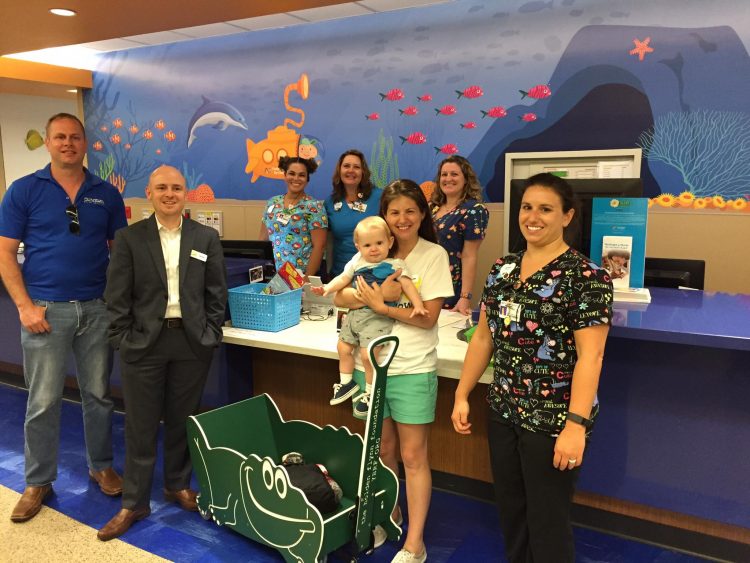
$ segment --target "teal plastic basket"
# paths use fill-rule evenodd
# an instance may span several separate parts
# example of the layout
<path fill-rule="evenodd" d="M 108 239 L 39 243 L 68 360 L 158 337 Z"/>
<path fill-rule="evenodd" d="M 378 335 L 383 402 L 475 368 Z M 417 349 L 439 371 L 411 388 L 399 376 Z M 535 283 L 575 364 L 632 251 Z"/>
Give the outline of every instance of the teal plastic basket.
<path fill-rule="evenodd" d="M 229 308 L 233 327 L 273 332 L 277 332 L 298 324 L 300 320 L 302 289 L 292 290 L 283 294 L 267 295 L 261 293 L 267 284 L 261 283 L 253 283 L 229 289 Z"/>

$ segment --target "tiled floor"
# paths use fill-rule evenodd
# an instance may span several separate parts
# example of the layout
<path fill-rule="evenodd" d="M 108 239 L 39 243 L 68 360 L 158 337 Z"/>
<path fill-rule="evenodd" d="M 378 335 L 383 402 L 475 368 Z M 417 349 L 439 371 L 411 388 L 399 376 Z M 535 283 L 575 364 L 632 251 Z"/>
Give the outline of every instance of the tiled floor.
<path fill-rule="evenodd" d="M 182 562 L 209 562 L 230 561 L 277 562 L 283 560 L 278 553 L 251 541 L 231 531 L 202 520 L 198 514 L 185 512 L 161 499 L 162 479 L 157 469 L 153 488 L 151 517 L 134 525 L 121 539 L 133 545 L 170 560 Z M 503 562 L 503 546 L 493 505 L 435 490 L 426 530 L 429 562 Z M 102 527 L 120 507 L 120 500 L 104 496 L 88 479 L 84 453 L 80 405 L 67 401 L 63 406 L 59 474 L 54 486 L 56 493 L 47 505 L 77 520 L 95 528 Z M 693 557 L 578 527 L 575 531 L 578 562 L 593 562 L 683 563 L 701 561 Z M 25 391 L 0 384 L 0 483 L 19 492 L 24 489 L 23 466 L 23 424 L 26 396 Z M 123 416 L 118 414 L 114 419 L 115 468 L 122 469 L 124 454 Z M 397 544 L 387 543 L 370 556 L 359 559 L 371 563 L 389 562 L 397 550 Z M 328 561 L 344 560 L 334 555 Z M 7 522 L 8 515 L 0 515 Z"/>

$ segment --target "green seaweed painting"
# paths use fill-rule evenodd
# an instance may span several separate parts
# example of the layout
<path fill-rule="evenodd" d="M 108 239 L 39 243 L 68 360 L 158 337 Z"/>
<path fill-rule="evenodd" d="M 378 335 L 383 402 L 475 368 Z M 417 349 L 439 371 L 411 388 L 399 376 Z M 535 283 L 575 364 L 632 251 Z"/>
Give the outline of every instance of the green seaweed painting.
<path fill-rule="evenodd" d="M 387 140 L 381 128 L 377 139 L 373 144 L 370 162 L 371 176 L 372 183 L 379 188 L 383 188 L 391 182 L 399 177 L 398 160 L 398 155 L 394 154 L 393 150 L 394 144 L 392 136 Z"/>
<path fill-rule="evenodd" d="M 103 160 L 99 164 L 98 171 L 98 175 L 102 180 L 108 181 L 114 170 L 115 164 L 115 160 L 114 155 L 110 154 Z"/>

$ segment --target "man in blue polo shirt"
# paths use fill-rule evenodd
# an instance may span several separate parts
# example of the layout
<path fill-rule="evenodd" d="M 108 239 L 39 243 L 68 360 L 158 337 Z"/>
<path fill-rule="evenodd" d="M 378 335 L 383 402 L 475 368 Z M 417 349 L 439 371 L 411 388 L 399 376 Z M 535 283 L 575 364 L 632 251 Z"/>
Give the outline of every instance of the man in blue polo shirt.
<path fill-rule="evenodd" d="M 12 183 L 0 205 L 0 275 L 19 312 L 26 384 L 29 391 L 25 423 L 25 469 L 26 487 L 11 516 L 13 522 L 23 522 L 32 518 L 41 510 L 42 501 L 52 492 L 52 482 L 56 479 L 60 426 L 60 413 L 66 362 L 72 350 L 75 358 L 82 405 L 89 475 L 106 495 L 115 496 L 122 493 L 122 480 L 112 467 L 111 418 L 113 407 L 109 394 L 111 351 L 107 339 L 108 319 L 103 297 L 110 246 L 116 230 L 127 225 L 123 200 L 115 187 L 90 173 L 83 166 L 86 147 L 85 131 L 79 118 L 62 112 L 51 117 L 47 123 L 45 143 L 51 158 L 50 165 Z M 25 246 L 23 268 L 18 265 L 17 251 L 22 240 Z"/>

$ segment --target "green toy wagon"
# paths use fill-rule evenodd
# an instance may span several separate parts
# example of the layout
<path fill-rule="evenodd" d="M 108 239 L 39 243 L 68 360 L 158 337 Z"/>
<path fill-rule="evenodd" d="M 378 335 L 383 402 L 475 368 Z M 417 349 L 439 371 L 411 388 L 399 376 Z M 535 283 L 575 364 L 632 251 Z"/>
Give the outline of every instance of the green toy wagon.
<path fill-rule="evenodd" d="M 350 544 L 352 559 L 372 546 L 371 530 L 377 523 L 383 527 L 389 539 L 398 541 L 402 529 L 390 518 L 398 499 L 398 480 L 395 474 L 380 461 L 379 454 L 387 369 L 398 346 L 397 336 L 383 336 L 370 343 L 369 352 L 375 371 L 371 404 L 365 430 L 365 440 L 345 427 L 321 427 L 305 421 L 283 419 L 271 397 L 265 394 L 188 418 L 189 447 L 200 489 L 198 504 L 201 515 L 254 540 L 274 548 L 289 562 L 314 562 L 324 560 L 328 553 Z M 324 465 L 344 492 L 336 511 L 322 513 L 310 503 L 303 492 L 292 484 L 280 458 L 288 452 L 299 452 L 307 461 Z M 373 353 L 373 347 L 390 342 L 391 346 L 385 362 L 378 364 Z"/>

